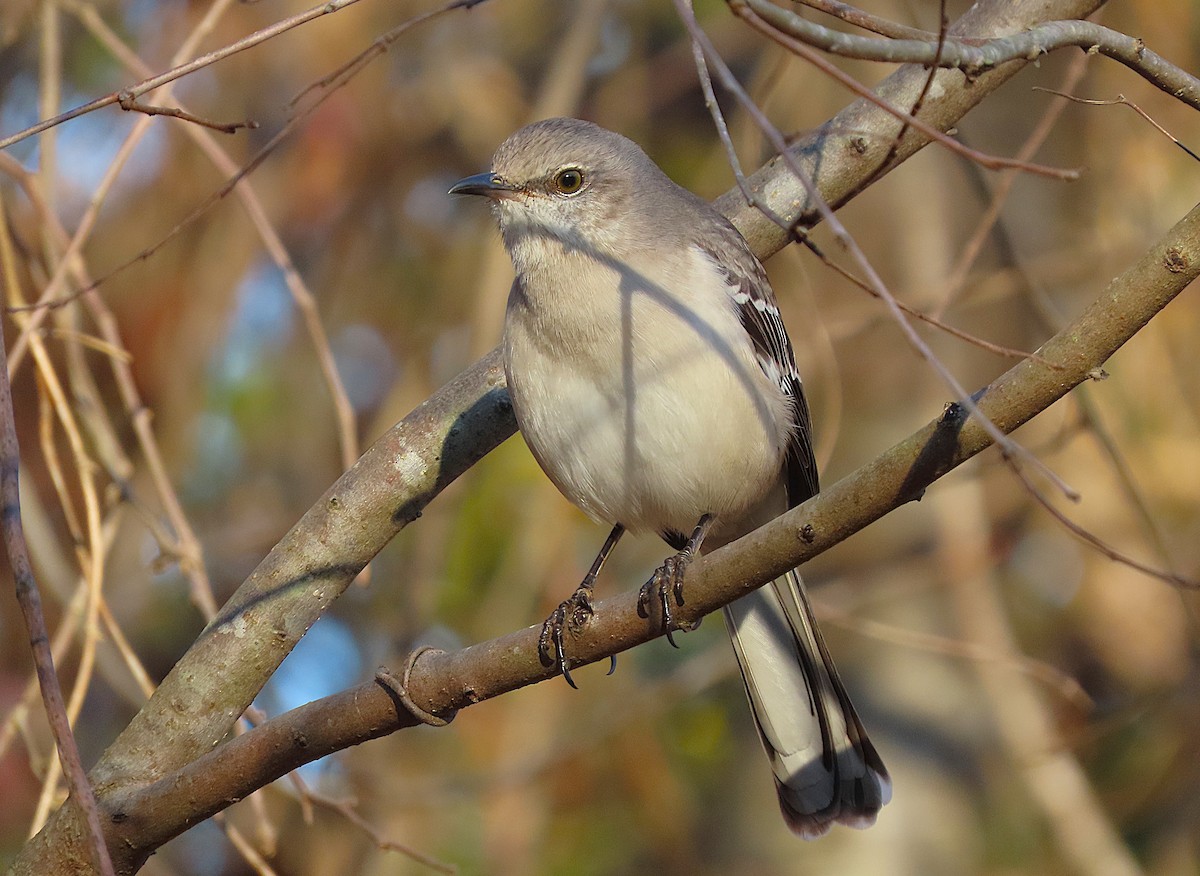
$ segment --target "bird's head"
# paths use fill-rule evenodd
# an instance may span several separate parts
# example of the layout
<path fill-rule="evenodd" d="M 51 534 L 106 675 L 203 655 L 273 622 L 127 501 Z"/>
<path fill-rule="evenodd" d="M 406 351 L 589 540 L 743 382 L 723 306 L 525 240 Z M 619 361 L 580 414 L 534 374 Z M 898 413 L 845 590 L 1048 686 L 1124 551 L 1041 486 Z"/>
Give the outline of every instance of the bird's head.
<path fill-rule="evenodd" d="M 581 120 L 554 117 L 520 129 L 500 145 L 493 158 L 491 170 L 459 180 L 449 193 L 480 195 L 489 198 L 510 252 L 518 242 L 529 237 L 554 238 L 570 246 L 605 251 L 618 224 L 613 220 L 639 215 L 633 205 L 647 187 L 655 187 L 667 179 L 639 147 L 623 136 Z"/>

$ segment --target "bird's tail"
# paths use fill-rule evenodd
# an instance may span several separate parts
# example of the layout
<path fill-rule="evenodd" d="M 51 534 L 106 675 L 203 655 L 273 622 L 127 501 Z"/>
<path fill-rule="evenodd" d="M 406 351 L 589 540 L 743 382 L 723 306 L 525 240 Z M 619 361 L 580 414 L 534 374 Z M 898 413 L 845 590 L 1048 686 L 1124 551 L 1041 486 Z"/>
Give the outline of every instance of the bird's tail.
<path fill-rule="evenodd" d="M 880 808 L 891 799 L 891 784 L 885 766 L 867 736 L 842 683 L 818 629 L 800 577 L 795 570 L 726 607 L 725 618 L 763 745 L 771 759 L 781 810 L 791 830 L 807 840 L 824 835 L 836 821 L 860 829 L 872 825 Z"/>

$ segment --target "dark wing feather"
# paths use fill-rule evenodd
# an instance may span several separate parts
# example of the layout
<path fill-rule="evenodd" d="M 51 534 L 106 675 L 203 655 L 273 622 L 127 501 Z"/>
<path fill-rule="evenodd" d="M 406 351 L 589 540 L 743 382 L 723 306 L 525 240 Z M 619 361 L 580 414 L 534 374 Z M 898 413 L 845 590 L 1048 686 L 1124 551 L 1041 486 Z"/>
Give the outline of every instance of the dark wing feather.
<path fill-rule="evenodd" d="M 721 222 L 708 229 L 718 234 L 719 246 L 699 246 L 722 272 L 737 307 L 743 325 L 753 342 L 760 366 L 767 375 L 776 380 L 792 401 L 795 421 L 786 459 L 789 507 L 794 507 L 817 493 L 819 489 L 818 473 L 812 447 L 811 418 L 796 365 L 792 346 L 764 268 L 739 233 L 730 225 Z"/>

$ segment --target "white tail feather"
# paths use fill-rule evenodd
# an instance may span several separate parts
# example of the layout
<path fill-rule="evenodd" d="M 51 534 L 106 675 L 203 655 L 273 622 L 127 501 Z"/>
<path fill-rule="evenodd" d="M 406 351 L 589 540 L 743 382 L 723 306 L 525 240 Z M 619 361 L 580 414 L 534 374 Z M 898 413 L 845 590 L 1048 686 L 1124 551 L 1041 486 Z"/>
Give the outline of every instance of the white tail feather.
<path fill-rule="evenodd" d="M 770 757 L 783 816 L 794 833 L 809 840 L 825 834 L 835 822 L 862 829 L 872 825 L 879 810 L 891 798 L 891 786 L 887 771 L 865 732 L 820 635 L 799 575 L 794 571 L 725 608 L 725 618 L 763 745 Z"/>

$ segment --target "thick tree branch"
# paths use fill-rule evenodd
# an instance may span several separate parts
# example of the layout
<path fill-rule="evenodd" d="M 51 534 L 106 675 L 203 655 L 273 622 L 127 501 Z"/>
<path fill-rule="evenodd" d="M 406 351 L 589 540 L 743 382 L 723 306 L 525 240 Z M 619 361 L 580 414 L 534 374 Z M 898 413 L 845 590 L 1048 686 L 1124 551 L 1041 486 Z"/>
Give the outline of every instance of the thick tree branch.
<path fill-rule="evenodd" d="M 990 435 L 958 405 L 949 405 L 937 419 L 799 507 L 744 538 L 701 559 L 689 570 L 687 604 L 676 611 L 683 624 L 694 622 L 835 545 L 924 492 L 934 481 L 994 443 Z M 150 851 L 173 836 L 306 762 L 420 722 L 382 684 L 371 682 L 302 707 L 267 722 L 155 783 L 110 796 L 105 802 L 117 822 L 113 832 L 121 847 Z M 1200 205 L 1106 289 L 1082 315 L 1041 346 L 1039 357 L 1016 365 L 979 394 L 978 409 L 1007 434 L 1033 418 L 1092 375 L 1200 273 Z M 448 716 L 471 705 L 557 675 L 539 661 L 536 625 L 453 653 L 428 652 L 414 665 L 408 689 L 410 699 L 423 711 Z M 588 627 L 570 643 L 573 665 L 597 661 L 660 636 L 659 620 L 638 617 L 636 590 L 600 602 Z"/>

